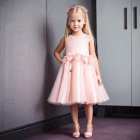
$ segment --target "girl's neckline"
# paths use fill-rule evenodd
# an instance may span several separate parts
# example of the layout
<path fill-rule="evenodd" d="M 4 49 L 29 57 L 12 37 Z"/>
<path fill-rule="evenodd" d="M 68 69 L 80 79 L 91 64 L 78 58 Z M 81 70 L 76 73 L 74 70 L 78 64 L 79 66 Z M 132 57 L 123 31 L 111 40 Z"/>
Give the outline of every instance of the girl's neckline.
<path fill-rule="evenodd" d="M 70 36 L 75 37 L 80 37 L 85 35 L 85 33 L 83 33 L 79 35 L 74 35 L 70 34 Z"/>

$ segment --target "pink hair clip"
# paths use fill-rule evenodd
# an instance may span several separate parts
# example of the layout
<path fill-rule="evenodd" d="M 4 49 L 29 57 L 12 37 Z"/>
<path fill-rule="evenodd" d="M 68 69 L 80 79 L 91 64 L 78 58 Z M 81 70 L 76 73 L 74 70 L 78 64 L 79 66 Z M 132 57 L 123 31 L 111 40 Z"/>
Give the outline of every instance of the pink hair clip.
<path fill-rule="evenodd" d="M 68 15 L 69 11 L 70 10 L 74 8 L 81 8 L 85 13 L 86 15 L 88 11 L 84 6 L 78 5 L 72 5 L 67 9 L 66 13 L 67 12 Z"/>

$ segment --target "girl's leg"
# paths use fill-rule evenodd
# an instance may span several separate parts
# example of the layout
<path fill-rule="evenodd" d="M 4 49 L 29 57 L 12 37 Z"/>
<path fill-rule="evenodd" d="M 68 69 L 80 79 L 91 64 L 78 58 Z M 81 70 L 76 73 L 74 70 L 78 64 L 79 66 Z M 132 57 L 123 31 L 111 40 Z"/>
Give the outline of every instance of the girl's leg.
<path fill-rule="evenodd" d="M 70 105 L 70 109 L 72 117 L 73 122 L 75 127 L 74 128 L 75 130 L 73 131 L 78 132 L 79 132 L 79 128 L 78 123 L 79 125 L 78 118 L 78 104 L 72 104 L 74 105 Z"/>
<path fill-rule="evenodd" d="M 72 104 L 74 105 L 70 105 L 70 112 L 71 110 L 72 119 L 74 124 L 78 124 L 78 104 Z"/>
<path fill-rule="evenodd" d="M 92 132 L 92 127 L 88 127 L 88 126 L 92 126 L 93 112 L 93 105 L 92 104 L 88 104 L 86 105 L 85 103 L 84 108 L 85 108 L 86 120 L 87 127 L 86 128 L 86 132 Z"/>
<path fill-rule="evenodd" d="M 89 104 L 86 105 L 85 103 L 84 107 L 85 107 L 86 121 L 87 125 L 91 125 L 92 124 L 93 114 L 93 105 Z"/>

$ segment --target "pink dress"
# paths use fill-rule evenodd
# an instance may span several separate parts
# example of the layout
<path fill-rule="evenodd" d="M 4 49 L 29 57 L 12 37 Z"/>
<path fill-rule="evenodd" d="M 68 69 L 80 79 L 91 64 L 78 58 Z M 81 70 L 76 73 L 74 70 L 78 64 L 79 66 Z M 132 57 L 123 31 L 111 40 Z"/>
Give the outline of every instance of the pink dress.
<path fill-rule="evenodd" d="M 65 43 L 65 49 L 66 55 L 62 58 L 63 62 L 60 66 L 59 70 L 48 100 L 48 102 L 53 104 L 60 105 L 58 104 L 65 105 L 70 105 L 75 103 L 84 104 L 95 104 L 104 102 L 108 100 L 109 98 L 108 94 L 107 94 L 103 84 L 99 86 L 97 80 L 97 76 L 95 70 L 95 64 L 97 61 L 90 55 L 89 54 L 89 37 L 87 34 L 83 34 L 79 36 L 77 36 L 69 35 L 66 40 Z"/>

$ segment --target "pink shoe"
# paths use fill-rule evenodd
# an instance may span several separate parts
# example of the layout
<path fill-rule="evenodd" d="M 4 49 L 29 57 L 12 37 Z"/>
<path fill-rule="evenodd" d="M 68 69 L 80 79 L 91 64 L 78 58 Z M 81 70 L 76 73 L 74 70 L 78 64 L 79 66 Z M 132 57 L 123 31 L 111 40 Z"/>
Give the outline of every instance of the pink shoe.
<path fill-rule="evenodd" d="M 80 137 L 80 133 L 79 130 L 80 128 L 79 124 L 73 124 L 75 129 L 78 130 L 78 131 L 73 132 L 73 137 L 76 138 Z"/>
<path fill-rule="evenodd" d="M 91 125 L 87 125 L 87 129 L 88 127 L 90 131 L 89 133 L 88 131 L 84 133 L 85 138 L 89 138 L 92 137 L 92 132 L 93 128 L 92 123 Z"/>

